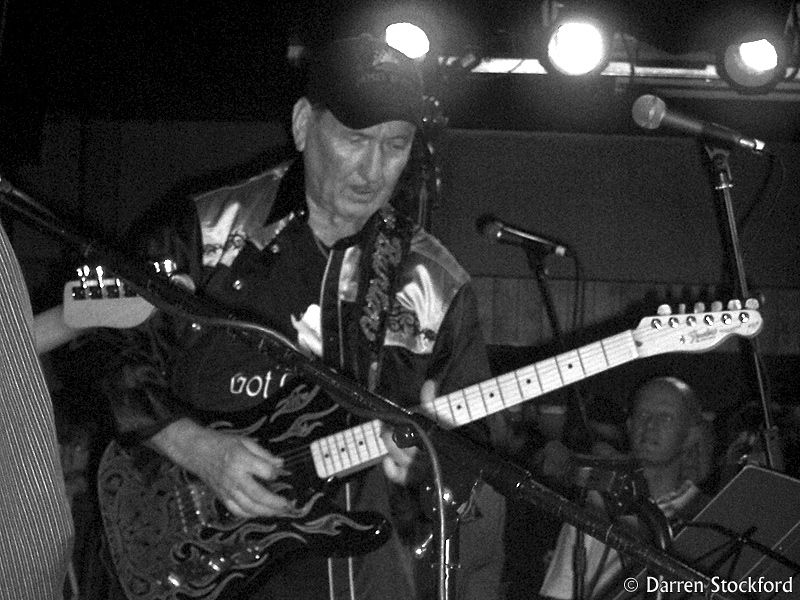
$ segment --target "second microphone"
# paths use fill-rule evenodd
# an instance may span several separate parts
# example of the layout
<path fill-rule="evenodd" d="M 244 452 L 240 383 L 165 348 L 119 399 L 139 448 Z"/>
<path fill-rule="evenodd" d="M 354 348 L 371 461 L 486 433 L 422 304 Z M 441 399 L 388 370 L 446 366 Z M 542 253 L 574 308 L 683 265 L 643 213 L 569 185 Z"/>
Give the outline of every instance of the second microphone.
<path fill-rule="evenodd" d="M 519 246 L 525 249 L 537 251 L 546 254 L 552 254 L 563 257 L 570 254 L 568 247 L 558 242 L 512 226 L 502 221 L 491 214 L 484 214 L 476 220 L 476 228 L 479 233 L 494 242 Z"/>

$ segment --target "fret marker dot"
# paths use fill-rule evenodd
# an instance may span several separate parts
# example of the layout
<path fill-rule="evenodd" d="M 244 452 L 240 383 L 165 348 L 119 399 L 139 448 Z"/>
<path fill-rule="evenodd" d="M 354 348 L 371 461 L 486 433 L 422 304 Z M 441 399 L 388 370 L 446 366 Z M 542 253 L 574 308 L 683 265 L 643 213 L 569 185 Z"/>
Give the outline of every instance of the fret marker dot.
<path fill-rule="evenodd" d="M 458 405 L 457 404 L 456 409 L 461 410 L 462 406 L 463 405 Z"/>
<path fill-rule="evenodd" d="M 343 447 L 341 447 L 340 450 L 340 452 L 344 452 L 347 450 Z"/>

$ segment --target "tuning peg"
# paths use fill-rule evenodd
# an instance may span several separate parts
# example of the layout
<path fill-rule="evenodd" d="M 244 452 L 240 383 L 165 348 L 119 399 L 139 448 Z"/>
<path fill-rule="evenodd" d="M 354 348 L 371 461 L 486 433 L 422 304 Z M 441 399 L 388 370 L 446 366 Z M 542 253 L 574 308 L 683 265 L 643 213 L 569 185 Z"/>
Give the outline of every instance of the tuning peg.
<path fill-rule="evenodd" d="M 745 308 L 752 310 L 756 310 L 760 308 L 760 303 L 758 299 L 754 298 L 750 298 L 745 301 Z"/>
<path fill-rule="evenodd" d="M 678 307 L 677 313 L 682 315 L 687 313 L 686 312 L 687 307 L 685 303 L 679 303 L 677 309 Z"/>
<path fill-rule="evenodd" d="M 722 310 L 723 309 L 723 305 L 721 301 L 713 301 L 711 305 L 711 311 L 714 312 L 718 312 Z"/>
<path fill-rule="evenodd" d="M 671 307 L 667 304 L 663 304 L 658 306 L 657 313 L 660 316 L 668 316 L 672 314 L 672 312 Z"/>
<path fill-rule="evenodd" d="M 696 313 L 700 313 L 705 312 L 706 307 L 704 303 L 702 302 L 696 302 L 694 305 L 693 312 Z"/>
<path fill-rule="evenodd" d="M 168 276 L 173 274 L 177 269 L 177 263 L 171 259 L 169 257 L 163 261 L 163 269 L 164 273 Z"/>
<path fill-rule="evenodd" d="M 737 299 L 731 299 L 727 304 L 727 310 L 733 311 L 737 310 L 741 310 L 742 306 L 741 300 Z"/>
<path fill-rule="evenodd" d="M 81 282 L 82 287 L 86 288 L 88 285 L 87 280 L 88 282 L 88 277 L 90 273 L 90 267 L 85 264 L 77 269 L 78 276 Z"/>
<path fill-rule="evenodd" d="M 99 265 L 94 268 L 95 276 L 97 279 L 99 288 L 104 288 L 104 279 L 105 273 L 104 269 L 102 265 Z"/>

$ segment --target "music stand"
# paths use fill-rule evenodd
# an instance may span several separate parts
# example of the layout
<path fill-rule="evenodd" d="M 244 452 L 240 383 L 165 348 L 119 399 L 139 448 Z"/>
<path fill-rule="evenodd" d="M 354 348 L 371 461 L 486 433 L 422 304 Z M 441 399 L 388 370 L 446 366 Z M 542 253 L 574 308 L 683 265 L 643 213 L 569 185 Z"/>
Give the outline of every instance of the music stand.
<path fill-rule="evenodd" d="M 756 580 L 763 576 L 765 582 L 777 582 L 792 581 L 792 591 L 780 590 L 768 592 L 753 593 L 752 597 L 759 600 L 790 600 L 800 595 L 800 481 L 778 472 L 749 465 L 741 470 L 693 520 L 675 536 L 672 548 L 674 554 L 689 565 L 710 576 L 718 575 L 721 581 L 739 581 L 749 578 Z M 619 591 L 613 598 L 617 600 L 646 597 L 647 584 L 646 577 L 658 575 L 641 571 L 635 576 L 638 581 L 638 592 Z M 702 600 L 706 594 L 681 592 L 670 594 L 670 599 Z"/>

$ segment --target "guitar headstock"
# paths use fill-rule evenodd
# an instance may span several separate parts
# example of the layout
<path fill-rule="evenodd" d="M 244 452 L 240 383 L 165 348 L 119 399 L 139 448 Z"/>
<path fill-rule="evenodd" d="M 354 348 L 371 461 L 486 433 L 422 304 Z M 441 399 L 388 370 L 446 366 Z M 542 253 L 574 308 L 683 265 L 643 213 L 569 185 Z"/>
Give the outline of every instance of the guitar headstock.
<path fill-rule="evenodd" d="M 759 333 L 763 325 L 758 300 L 750 299 L 743 304 L 738 300 L 731 300 L 724 308 L 721 302 L 712 302 L 709 312 L 703 303 L 694 304 L 694 312 L 687 313 L 682 304 L 675 313 L 668 305 L 661 305 L 657 315 L 644 318 L 633 332 L 638 352 L 641 357 L 673 352 L 702 352 L 714 348 L 732 336 L 751 338 Z"/>
<path fill-rule="evenodd" d="M 78 269 L 79 279 L 66 282 L 63 291 L 63 320 L 66 325 L 75 329 L 80 329 L 97 327 L 128 328 L 141 324 L 149 318 L 156 310 L 154 306 L 133 291 L 123 280 L 111 276 L 101 267 L 90 269 L 87 265 Z"/>

